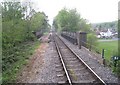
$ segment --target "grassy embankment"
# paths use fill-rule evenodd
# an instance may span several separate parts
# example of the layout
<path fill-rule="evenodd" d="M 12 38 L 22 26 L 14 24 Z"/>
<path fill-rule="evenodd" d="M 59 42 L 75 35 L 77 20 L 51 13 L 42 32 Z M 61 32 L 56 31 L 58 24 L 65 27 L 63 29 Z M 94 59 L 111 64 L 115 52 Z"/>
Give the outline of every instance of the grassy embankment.
<path fill-rule="evenodd" d="M 112 63 L 110 63 L 111 62 L 110 60 L 111 60 L 111 58 L 112 56 L 119 56 L 120 57 L 119 49 L 120 49 L 120 45 L 119 45 L 120 41 L 118 42 L 118 41 L 106 41 L 106 42 L 99 42 L 99 46 L 98 47 L 101 49 L 104 48 L 105 49 L 105 58 L 107 62 L 106 63 L 109 64 L 110 66 L 112 66 L 112 69 L 113 71 L 118 77 L 120 77 L 120 60 L 119 61 L 118 60 L 115 68 L 115 62 L 112 61 Z M 119 47 L 118 47 L 119 46 Z"/>
<path fill-rule="evenodd" d="M 27 42 L 18 46 L 17 47 L 18 51 L 16 56 L 19 58 L 18 60 L 10 65 L 9 69 L 6 70 L 2 72 L 2 79 L 3 83 L 12 82 L 14 82 L 16 79 L 17 75 L 22 67 L 26 64 L 27 64 L 29 57 L 31 57 L 31 55 L 35 52 L 35 48 L 36 49 L 39 47 L 40 43 L 39 41 L 31 42 L 32 41 L 28 42 Z"/>
<path fill-rule="evenodd" d="M 115 54 L 118 50 L 118 41 L 101 41 L 100 43 L 99 41 L 98 48 L 102 50 L 103 49 L 105 49 L 105 55 L 104 53 L 105 59 L 110 60 L 112 55 L 114 55 L 114 52 Z"/>

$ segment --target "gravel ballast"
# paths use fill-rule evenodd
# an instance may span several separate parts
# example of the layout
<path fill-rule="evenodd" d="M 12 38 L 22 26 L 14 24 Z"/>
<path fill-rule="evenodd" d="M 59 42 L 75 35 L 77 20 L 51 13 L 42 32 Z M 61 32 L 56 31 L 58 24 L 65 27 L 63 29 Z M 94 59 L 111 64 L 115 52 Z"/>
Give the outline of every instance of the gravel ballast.
<path fill-rule="evenodd" d="M 44 57 L 43 61 L 44 59 L 44 63 L 41 69 L 40 70 L 39 74 L 37 75 L 35 79 L 30 82 L 34 83 L 57 83 L 58 81 L 57 82 L 57 78 L 56 74 L 57 76 L 56 69 L 56 62 L 58 59 L 58 54 L 57 53 L 53 42 L 50 42 L 48 47 L 45 52 Z"/>
<path fill-rule="evenodd" d="M 60 36 L 60 37 L 69 47 L 73 49 L 73 51 L 74 51 L 88 64 L 101 78 L 107 83 L 119 83 L 117 82 L 120 81 L 120 80 L 119 80 L 118 80 L 117 76 L 114 75 L 111 70 L 107 67 L 105 67 L 98 62 L 99 61 L 95 59 L 97 58 L 91 56 L 94 56 L 88 53 L 90 52 L 86 52 L 89 50 L 85 51 L 85 50 L 82 46 L 82 49 L 79 49 L 77 45 L 74 45 L 64 38 Z"/>

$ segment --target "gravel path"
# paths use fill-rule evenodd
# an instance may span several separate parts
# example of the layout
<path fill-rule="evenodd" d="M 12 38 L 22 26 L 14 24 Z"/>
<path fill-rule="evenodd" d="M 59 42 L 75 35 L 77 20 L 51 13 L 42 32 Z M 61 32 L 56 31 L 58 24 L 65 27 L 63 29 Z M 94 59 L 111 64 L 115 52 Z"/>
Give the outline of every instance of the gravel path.
<path fill-rule="evenodd" d="M 53 42 L 48 43 L 48 41 L 46 40 L 42 40 L 42 42 L 39 47 L 40 48 L 36 49 L 36 51 L 33 56 L 31 56 L 28 63 L 21 71 L 18 77 L 16 82 L 19 83 L 55 83 L 59 82 L 57 80 L 56 67 L 56 63 L 58 59 L 58 56 Z M 47 38 L 45 39 L 48 39 L 48 36 L 46 36 Z"/>
<path fill-rule="evenodd" d="M 50 42 L 48 47 L 45 52 L 44 59 L 43 58 L 44 62 L 43 67 L 41 68 L 39 73 L 34 80 L 30 81 L 33 83 L 57 83 L 56 78 L 56 72 L 55 68 L 56 70 L 55 59 L 53 58 L 57 57 L 57 53 L 54 47 L 54 46 L 53 42 Z"/>
<path fill-rule="evenodd" d="M 109 68 L 105 67 L 102 65 L 96 60 L 97 58 L 91 56 L 95 56 L 93 55 L 92 55 L 87 52 L 88 50 L 86 52 L 84 48 L 80 49 L 75 45 L 74 45 L 65 39 L 66 38 L 60 37 L 64 42 L 78 54 L 91 68 L 92 66 L 92 68 L 105 82 L 110 83 L 118 83 L 119 80 L 118 79 L 112 72 Z"/>
<path fill-rule="evenodd" d="M 47 43 L 41 43 L 41 45 L 37 48 L 39 49 L 36 49 L 35 53 L 32 55 L 28 61 L 28 62 L 18 75 L 17 81 L 15 82 L 20 83 L 30 83 L 30 81 L 32 81 L 35 77 L 35 76 L 39 74 L 40 71 L 39 71 L 43 66 L 44 62 L 43 59 L 43 55 L 45 52 L 45 50 L 47 47 L 48 46 Z"/>

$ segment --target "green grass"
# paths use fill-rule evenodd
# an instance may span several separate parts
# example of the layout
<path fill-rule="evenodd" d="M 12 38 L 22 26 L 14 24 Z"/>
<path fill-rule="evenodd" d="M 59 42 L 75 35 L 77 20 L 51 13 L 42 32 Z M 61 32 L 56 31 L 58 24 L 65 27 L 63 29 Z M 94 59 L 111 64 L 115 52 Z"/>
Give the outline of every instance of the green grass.
<path fill-rule="evenodd" d="M 17 47 L 18 48 L 20 49 L 18 53 L 17 51 L 17 56 L 15 57 L 18 57 L 18 61 L 15 62 L 10 65 L 8 69 L 2 72 L 2 79 L 3 83 L 14 82 L 15 82 L 17 75 L 18 74 L 20 70 L 23 66 L 24 65 L 26 64 L 29 57 L 34 53 L 35 49 L 37 49 L 40 44 L 39 41 L 34 41 L 36 42 L 31 42 L 33 43 L 29 42 L 25 43 Z"/>
<path fill-rule="evenodd" d="M 45 32 L 44 35 L 48 35 L 49 33 L 50 32 Z"/>
<path fill-rule="evenodd" d="M 110 60 L 111 56 L 117 51 L 118 51 L 118 41 L 101 41 L 103 42 L 99 42 L 98 46 L 101 51 L 103 50 L 101 49 L 105 49 L 105 59 Z"/>

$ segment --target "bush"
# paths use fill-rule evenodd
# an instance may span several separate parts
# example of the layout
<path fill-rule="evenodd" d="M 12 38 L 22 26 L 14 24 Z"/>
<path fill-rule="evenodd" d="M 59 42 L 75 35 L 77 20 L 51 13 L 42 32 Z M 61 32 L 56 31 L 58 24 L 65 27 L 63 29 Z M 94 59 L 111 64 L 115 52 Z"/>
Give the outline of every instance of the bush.
<path fill-rule="evenodd" d="M 89 48 L 91 44 L 91 47 L 97 50 L 96 47 L 98 45 L 97 38 L 93 33 L 89 33 L 88 35 L 87 33 L 87 43 L 88 43 L 87 47 Z"/>
<path fill-rule="evenodd" d="M 117 61 L 113 60 L 113 70 L 120 78 L 120 56 L 118 52 L 118 50 L 115 50 L 114 54 L 113 52 L 113 58 L 114 56 L 118 57 L 119 60 L 115 60 Z M 114 67 L 115 62 L 117 62 L 116 65 L 116 67 Z"/>
<path fill-rule="evenodd" d="M 88 43 L 96 46 L 98 44 L 97 39 L 97 38 L 93 33 L 89 33 L 88 35 L 87 33 L 87 41 Z"/>

